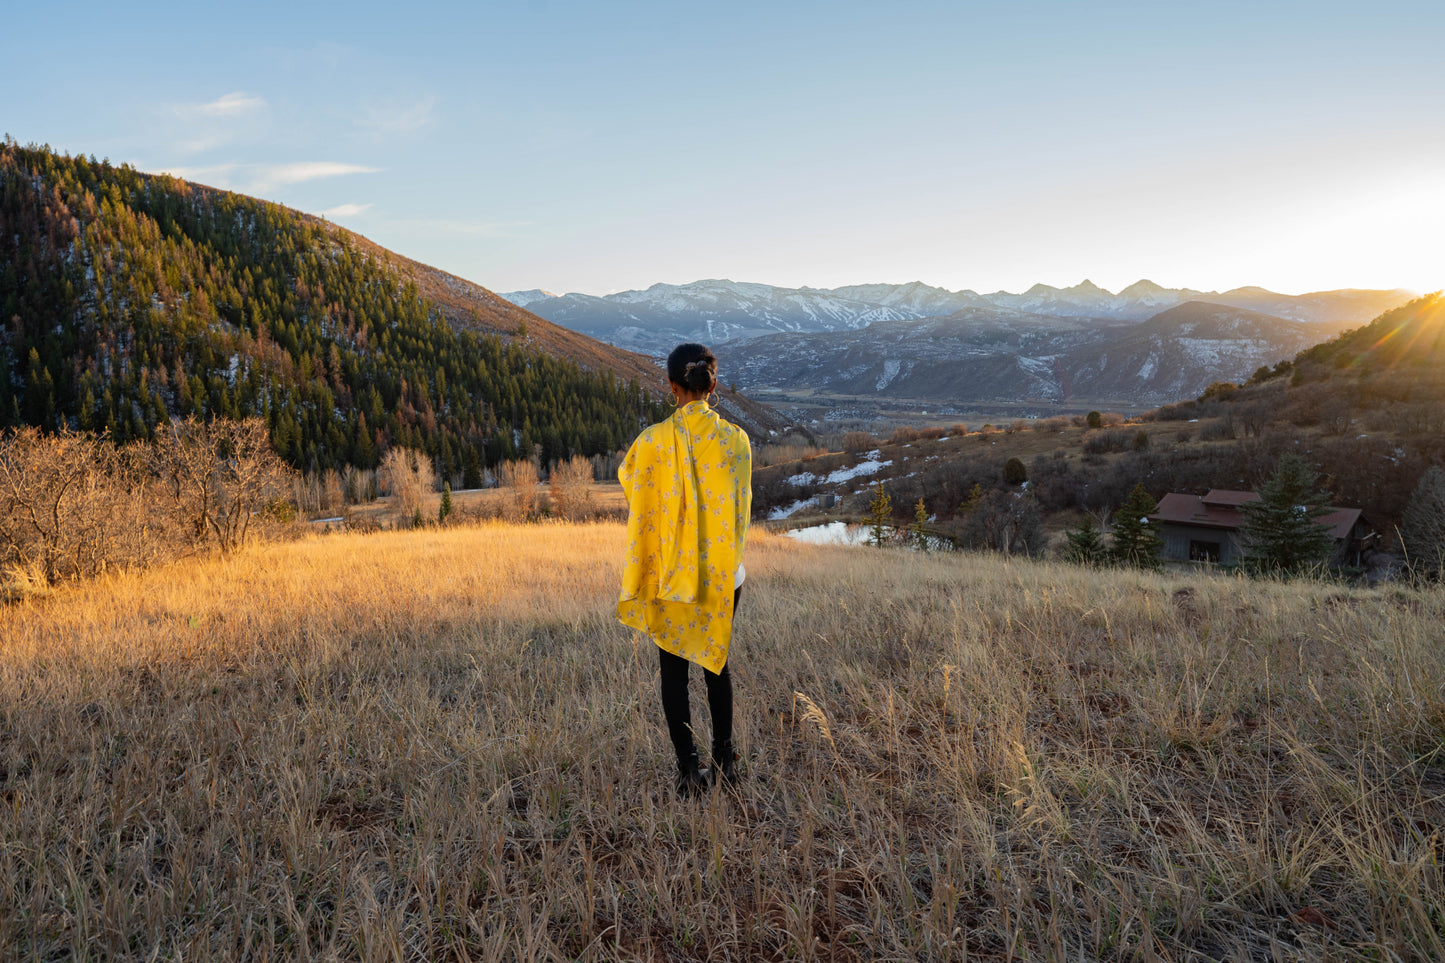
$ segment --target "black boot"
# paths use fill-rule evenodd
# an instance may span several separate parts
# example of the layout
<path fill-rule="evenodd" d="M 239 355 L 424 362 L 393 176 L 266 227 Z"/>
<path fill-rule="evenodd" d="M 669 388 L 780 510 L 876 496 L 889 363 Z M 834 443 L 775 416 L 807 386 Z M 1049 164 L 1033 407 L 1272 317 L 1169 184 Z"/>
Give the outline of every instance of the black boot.
<path fill-rule="evenodd" d="M 725 788 L 736 788 L 739 780 L 738 770 L 736 765 L 738 757 L 730 740 L 714 745 L 712 751 L 713 771 L 716 782 Z"/>
<path fill-rule="evenodd" d="M 700 769 L 697 753 L 693 751 L 686 759 L 679 762 L 675 786 L 680 797 L 687 798 L 695 798 L 704 794 L 712 785 L 712 775 L 708 770 Z"/>

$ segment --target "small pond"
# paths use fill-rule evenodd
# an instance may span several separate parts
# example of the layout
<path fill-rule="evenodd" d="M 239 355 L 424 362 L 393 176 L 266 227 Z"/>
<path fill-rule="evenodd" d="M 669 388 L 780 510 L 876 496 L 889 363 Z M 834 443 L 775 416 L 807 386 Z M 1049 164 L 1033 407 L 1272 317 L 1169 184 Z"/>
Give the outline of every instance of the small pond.
<path fill-rule="evenodd" d="M 783 533 L 785 537 L 811 544 L 829 544 L 858 546 L 871 544 L 871 530 L 868 525 L 839 521 L 835 521 L 796 528 Z M 929 551 L 951 551 L 955 546 L 946 538 L 931 535 L 925 537 L 925 548 Z M 889 538 L 894 542 L 901 542 L 909 535 L 908 531 L 890 527 Z M 908 547 L 913 548 L 917 547 L 909 540 Z"/>
<path fill-rule="evenodd" d="M 810 544 L 828 544 L 861 545 L 868 544 L 871 532 L 867 526 L 840 521 L 835 521 L 790 530 L 784 533 L 786 537 Z"/>

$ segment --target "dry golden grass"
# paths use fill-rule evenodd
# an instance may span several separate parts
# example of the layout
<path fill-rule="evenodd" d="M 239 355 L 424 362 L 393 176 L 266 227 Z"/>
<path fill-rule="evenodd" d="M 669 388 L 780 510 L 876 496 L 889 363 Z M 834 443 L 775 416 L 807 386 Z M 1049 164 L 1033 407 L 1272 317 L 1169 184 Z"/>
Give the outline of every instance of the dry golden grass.
<path fill-rule="evenodd" d="M 5 959 L 963 959 L 1440 958 L 1445 955 L 1442 870 L 1445 594 L 1159 577 L 955 555 L 802 546 L 759 533 L 751 546 L 733 660 L 746 779 L 739 796 L 676 801 L 651 649 L 612 619 L 623 537 L 620 525 L 494 526 L 322 537 L 218 560 L 108 578 L 0 610 L 0 952 Z M 706 718 L 699 682 L 694 721 Z"/>
<path fill-rule="evenodd" d="M 509 488 L 461 490 L 452 493 L 456 518 L 471 516 L 494 519 L 514 510 L 514 493 Z M 607 516 L 626 515 L 627 503 L 620 482 L 591 482 L 582 498 L 577 510 Z M 391 497 L 382 497 L 372 501 L 348 507 L 347 511 L 354 519 L 386 527 L 409 524 L 412 518 L 400 509 Z M 429 494 L 423 504 L 423 515 L 429 521 L 435 519 L 441 495 Z M 313 528 L 322 529 L 329 524 L 327 518 L 310 522 Z M 538 496 L 544 502 L 548 501 L 546 485 L 539 487 Z"/>

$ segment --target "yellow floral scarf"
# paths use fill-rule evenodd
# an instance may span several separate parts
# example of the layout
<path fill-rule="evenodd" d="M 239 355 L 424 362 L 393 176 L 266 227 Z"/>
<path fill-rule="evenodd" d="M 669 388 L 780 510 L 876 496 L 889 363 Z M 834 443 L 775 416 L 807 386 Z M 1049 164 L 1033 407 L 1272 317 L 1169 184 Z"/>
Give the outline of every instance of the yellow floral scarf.
<path fill-rule="evenodd" d="M 732 601 L 735 573 L 742 556 L 751 508 L 751 456 L 748 438 L 740 428 L 720 418 L 703 400 L 680 407 L 669 419 L 645 430 L 631 446 L 618 473 L 629 507 L 628 546 L 617 612 L 621 623 L 647 632 L 660 647 L 716 673 L 726 666 L 732 626 Z"/>

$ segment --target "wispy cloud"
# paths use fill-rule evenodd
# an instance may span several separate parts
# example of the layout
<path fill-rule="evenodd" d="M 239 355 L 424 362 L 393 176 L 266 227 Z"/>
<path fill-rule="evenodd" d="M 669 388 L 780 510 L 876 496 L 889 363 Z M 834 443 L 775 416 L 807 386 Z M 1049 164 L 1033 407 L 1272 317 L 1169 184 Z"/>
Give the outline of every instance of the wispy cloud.
<path fill-rule="evenodd" d="M 356 216 L 362 214 L 371 208 L 372 204 L 345 203 L 317 212 L 320 216 L 331 219 Z"/>
<path fill-rule="evenodd" d="M 171 130 L 174 138 L 173 149 L 188 155 L 204 153 L 252 134 L 266 125 L 269 119 L 269 104 L 261 97 L 238 91 L 225 94 L 211 101 L 175 103 L 156 105 L 163 124 Z"/>
<path fill-rule="evenodd" d="M 362 165 L 328 161 L 312 161 L 278 164 L 246 164 L 230 163 L 202 166 L 172 166 L 161 168 L 165 173 L 225 189 L 231 189 L 253 194 L 266 194 L 278 188 L 320 179 L 347 175 L 380 172 L 380 168 Z M 355 205 L 343 205 L 333 209 L 339 216 L 360 213 L 370 204 L 351 211 Z"/>
<path fill-rule="evenodd" d="M 203 166 L 163 166 L 159 171 L 182 179 L 205 184 L 209 186 L 225 189 L 229 189 L 234 186 L 232 174 L 241 166 L 230 162 L 226 164 Z"/>
<path fill-rule="evenodd" d="M 367 173 L 377 173 L 381 169 L 362 165 L 324 161 L 315 161 L 268 165 L 250 165 L 253 175 L 253 187 L 257 190 L 263 190 L 331 177 Z"/>
<path fill-rule="evenodd" d="M 358 125 L 378 136 L 384 136 L 416 132 L 434 123 L 438 100 L 433 94 L 414 101 L 404 101 L 389 99 L 362 104 Z"/>
<path fill-rule="evenodd" d="M 249 95 L 243 92 L 233 92 L 224 95 L 208 103 L 192 105 L 185 105 L 191 110 L 204 116 L 215 117 L 236 117 L 254 113 L 266 108 L 267 103 L 262 97 Z"/>

